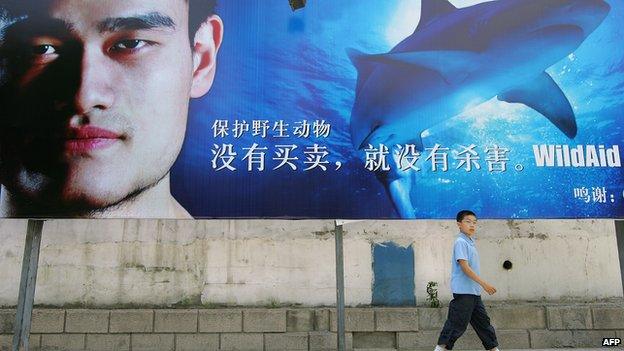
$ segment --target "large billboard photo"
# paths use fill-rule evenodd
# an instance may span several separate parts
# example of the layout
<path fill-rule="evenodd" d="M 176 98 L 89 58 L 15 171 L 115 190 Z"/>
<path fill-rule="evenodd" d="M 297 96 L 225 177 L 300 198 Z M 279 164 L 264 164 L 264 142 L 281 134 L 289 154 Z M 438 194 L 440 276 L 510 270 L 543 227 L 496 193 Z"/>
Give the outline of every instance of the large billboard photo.
<path fill-rule="evenodd" d="M 352 1 L 308 0 L 305 7 L 293 12 L 286 0 L 123 0 L 0 0 L 0 217 L 91 218 L 414 218 L 453 219 L 458 208 L 471 208 L 483 218 L 624 218 L 624 187 L 621 148 L 624 102 L 624 3 L 614 0 L 365 0 Z"/>

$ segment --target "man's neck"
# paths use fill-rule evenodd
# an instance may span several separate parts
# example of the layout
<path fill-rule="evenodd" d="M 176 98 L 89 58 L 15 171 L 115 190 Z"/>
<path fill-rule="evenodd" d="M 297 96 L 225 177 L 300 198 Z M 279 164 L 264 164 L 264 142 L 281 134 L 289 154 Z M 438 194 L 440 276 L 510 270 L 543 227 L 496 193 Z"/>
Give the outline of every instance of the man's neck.
<path fill-rule="evenodd" d="M 163 218 L 192 219 L 190 215 L 172 196 L 170 190 L 170 181 L 169 174 L 152 187 L 146 189 L 139 194 L 119 204 L 97 211 L 91 211 L 87 214 L 63 213 L 55 212 L 51 217 L 63 217 L 78 218 L 82 217 L 93 218 Z M 39 209 L 21 207 L 16 199 L 15 200 L 5 187 L 2 187 L 0 199 L 0 218 L 5 217 L 45 217 L 46 215 L 43 210 Z"/>

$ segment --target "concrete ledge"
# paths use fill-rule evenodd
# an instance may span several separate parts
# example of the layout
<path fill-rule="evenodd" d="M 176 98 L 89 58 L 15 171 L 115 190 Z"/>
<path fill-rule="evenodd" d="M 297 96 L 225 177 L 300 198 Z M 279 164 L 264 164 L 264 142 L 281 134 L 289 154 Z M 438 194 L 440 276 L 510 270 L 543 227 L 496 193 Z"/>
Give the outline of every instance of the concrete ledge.
<path fill-rule="evenodd" d="M 306 309 L 295 309 L 291 310 L 288 310 L 286 316 L 287 320 L 286 331 L 289 332 L 306 332 L 314 330 L 314 311 Z"/>
<path fill-rule="evenodd" d="M 264 341 L 263 334 L 259 333 L 227 333 L 225 334 L 221 334 L 220 345 L 221 350 L 262 350 L 264 345 Z"/>
<path fill-rule="evenodd" d="M 603 338 L 608 337 L 606 338 L 616 337 L 615 331 L 611 330 L 572 330 L 572 336 L 575 343 L 574 347 L 601 347 Z"/>
<path fill-rule="evenodd" d="M 176 334 L 176 351 L 215 351 L 219 350 L 219 334 Z"/>
<path fill-rule="evenodd" d="M 357 331 L 359 332 L 370 331 L 375 331 L 374 309 L 370 308 L 347 308 L 345 311 L 345 331 Z M 330 311 L 330 319 L 331 331 L 337 331 L 337 314 L 335 308 Z"/>
<path fill-rule="evenodd" d="M 397 333 L 397 345 L 399 349 L 418 349 L 429 350 L 437 344 L 437 340 L 439 336 L 440 331 L 420 331 L 418 332 L 401 332 Z M 525 330 L 496 330 L 497 336 L 501 349 L 519 349 L 530 348 L 529 332 Z M 461 350 L 478 350 L 483 349 L 482 343 L 472 328 L 470 326 L 455 345 L 454 349 Z"/>
<path fill-rule="evenodd" d="M 548 324 L 548 328 L 552 330 L 583 329 L 593 329 L 591 308 L 587 307 L 576 307 L 566 306 L 562 307 L 548 306 L 546 309 Z"/>
<path fill-rule="evenodd" d="M 31 337 L 32 349 L 55 350 L 241 350 L 336 350 L 336 314 L 334 308 L 246 309 L 233 309 L 140 310 L 36 309 L 33 315 L 37 327 Z M 584 305 L 513 306 L 488 308 L 496 329 L 501 349 L 556 348 L 562 347 L 599 348 L 604 337 L 624 337 L 624 327 L 620 327 L 623 308 L 618 305 Z M 377 350 L 429 350 L 435 345 L 446 316 L 446 309 L 416 308 L 348 308 L 346 312 L 347 348 Z M 12 339 L 13 309 L 0 310 L 0 351 L 10 349 Z M 483 348 L 473 329 L 469 328 L 454 347 L 459 350 Z M 506 329 L 500 325 L 515 326 Z"/>
<path fill-rule="evenodd" d="M 148 333 L 153 331 L 154 310 L 112 310 L 110 316 L 110 333 Z"/>
<path fill-rule="evenodd" d="M 41 345 L 42 334 L 31 334 L 30 341 L 30 347 L 36 350 L 39 349 L 40 349 Z"/>
<path fill-rule="evenodd" d="M 382 309 L 375 309 L 375 331 L 418 331 L 419 314 L 417 308 L 384 308 Z"/>
<path fill-rule="evenodd" d="M 545 307 L 522 306 L 513 306 L 511 307 L 501 307 L 487 308 L 488 315 L 490 316 L 492 323 L 497 329 L 546 329 L 546 322 Z"/>
<path fill-rule="evenodd" d="M 215 310 L 199 310 L 199 332 L 206 333 L 233 332 L 231 333 L 242 332 L 242 311 L 238 309 L 219 309 Z"/>
<path fill-rule="evenodd" d="M 448 312 L 448 308 L 420 308 L 419 311 L 418 322 L 419 330 L 438 330 L 442 328 L 447 318 Z"/>
<path fill-rule="evenodd" d="M 34 309 L 32 316 L 31 333 L 62 333 L 64 329 L 65 310 L 43 309 Z"/>
<path fill-rule="evenodd" d="M 81 309 L 77 310 L 67 310 L 65 320 L 65 333 L 107 333 L 109 325 L 108 326 L 110 312 L 107 310 L 90 310 Z"/>
<path fill-rule="evenodd" d="M 454 349 L 459 350 L 483 350 L 483 346 L 480 340 L 474 330 L 470 326 L 464 334 L 455 344 Z M 435 346 L 438 340 L 431 345 Z M 502 349 L 502 344 L 501 347 Z"/>
<path fill-rule="evenodd" d="M 601 347 L 602 343 L 602 338 L 609 337 L 615 337 L 615 331 L 582 330 L 576 331 L 571 330 L 561 331 L 531 330 L 530 333 L 532 348 L 551 348 L 574 347 Z"/>
<path fill-rule="evenodd" d="M 15 320 L 16 316 L 15 310 L 0 310 L 0 334 L 8 334 L 13 333 L 14 325 Z"/>
<path fill-rule="evenodd" d="M 257 309 L 243 310 L 243 332 L 286 332 L 286 310 Z"/>
<path fill-rule="evenodd" d="M 322 331 L 309 332 L 309 351 L 322 350 L 337 350 L 337 334 L 332 332 Z M 353 340 L 352 333 L 345 333 L 345 345 L 347 350 L 353 349 Z"/>
<path fill-rule="evenodd" d="M 11 335 L 5 334 L 7 335 L 0 335 L 0 351 L 11 351 L 12 349 L 12 340 L 13 336 Z M 30 338 L 30 348 L 34 350 L 39 350 L 40 348 L 41 336 L 40 334 L 33 334 Z"/>
<path fill-rule="evenodd" d="M 624 308 L 620 307 L 619 308 L 613 307 L 592 307 L 593 317 L 593 324 L 595 329 L 624 329 Z"/>
<path fill-rule="evenodd" d="M 264 334 L 264 351 L 274 351 L 281 350 L 279 351 L 298 350 L 308 350 L 308 333 L 274 333 L 269 334 Z"/>
<path fill-rule="evenodd" d="M 198 331 L 198 310 L 156 310 L 154 318 L 154 332 L 159 333 L 170 333 L 174 332 L 179 333 L 192 333 Z"/>
<path fill-rule="evenodd" d="M 41 338 L 41 350 L 49 350 L 80 351 L 85 349 L 86 334 L 44 334 Z M 2 348 L 0 346 L 0 351 Z"/>
<path fill-rule="evenodd" d="M 12 346 L 12 335 L 1 335 L 0 333 L 0 351 L 4 351 L 7 350 L 7 351 L 11 350 Z"/>
<path fill-rule="evenodd" d="M 174 334 L 132 334 L 131 339 L 132 351 L 175 351 Z"/>
<path fill-rule="evenodd" d="M 529 331 L 525 330 L 497 330 L 496 332 L 497 338 L 501 348 L 508 349 L 526 349 L 530 348 L 530 340 Z"/>
<path fill-rule="evenodd" d="M 88 334 L 86 337 L 86 350 L 91 351 L 130 351 L 130 340 L 131 336 L 128 334 L 120 334 L 116 335 L 110 334 Z"/>
<path fill-rule="evenodd" d="M 396 349 L 396 332 L 353 332 L 353 348 L 358 349 Z"/>
<path fill-rule="evenodd" d="M 317 309 L 314 313 L 314 330 L 317 331 L 329 331 L 330 329 L 330 310 L 328 309 Z"/>
<path fill-rule="evenodd" d="M 401 332 L 397 333 L 397 346 L 400 350 L 407 349 L 432 349 L 432 344 L 435 348 L 439 335 L 439 331 L 431 331 L 427 331 L 409 332 Z"/>

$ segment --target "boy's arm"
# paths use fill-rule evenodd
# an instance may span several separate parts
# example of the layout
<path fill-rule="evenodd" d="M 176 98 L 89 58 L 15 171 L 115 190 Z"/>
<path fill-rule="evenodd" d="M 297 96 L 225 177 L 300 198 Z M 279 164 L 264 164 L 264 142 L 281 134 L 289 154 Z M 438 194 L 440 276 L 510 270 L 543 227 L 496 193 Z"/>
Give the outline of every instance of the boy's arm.
<path fill-rule="evenodd" d="M 494 295 L 492 294 L 496 293 L 496 289 L 480 278 L 471 268 L 467 260 L 462 259 L 458 259 L 458 262 L 463 272 L 470 278 L 476 282 L 483 287 L 483 289 L 490 295 Z"/>

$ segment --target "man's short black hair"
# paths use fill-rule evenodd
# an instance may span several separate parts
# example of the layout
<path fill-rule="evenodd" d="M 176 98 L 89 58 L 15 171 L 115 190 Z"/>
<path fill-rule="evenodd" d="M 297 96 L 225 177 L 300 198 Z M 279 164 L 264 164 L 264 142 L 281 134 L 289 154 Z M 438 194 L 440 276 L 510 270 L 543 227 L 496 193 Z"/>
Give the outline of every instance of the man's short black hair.
<path fill-rule="evenodd" d="M 189 3 L 189 33 L 191 44 L 193 46 L 193 39 L 195 34 L 203 22 L 211 15 L 215 13 L 217 4 L 217 0 L 187 0 Z"/>
<path fill-rule="evenodd" d="M 35 13 L 43 9 L 46 2 L 45 0 L 0 0 L 0 32 L 7 25 L 28 13 Z M 217 0 L 185 0 L 189 5 L 189 35 L 192 46 L 192 41 L 196 32 L 204 21 L 211 15 L 215 13 L 217 4 Z"/>
<path fill-rule="evenodd" d="M 461 222 L 465 217 L 470 215 L 475 217 L 476 219 L 476 214 L 473 212 L 469 210 L 462 210 L 457 213 L 456 218 L 457 222 Z"/>

